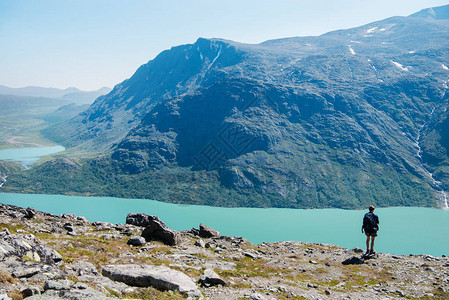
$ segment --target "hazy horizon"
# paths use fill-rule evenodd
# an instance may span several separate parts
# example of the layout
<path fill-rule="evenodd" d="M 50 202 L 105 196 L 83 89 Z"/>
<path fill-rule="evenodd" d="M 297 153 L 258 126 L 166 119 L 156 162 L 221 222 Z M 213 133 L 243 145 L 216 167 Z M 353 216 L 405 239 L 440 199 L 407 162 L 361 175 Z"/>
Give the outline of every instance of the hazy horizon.
<path fill-rule="evenodd" d="M 203 0 L 190 3 L 171 1 L 158 2 L 142 1 L 114 1 L 106 0 L 88 1 L 84 0 L 63 2 L 55 0 L 32 1 L 28 0 L 5 0 L 0 2 L 0 36 L 3 46 L 0 50 L 0 85 L 16 88 L 30 86 L 50 87 L 62 89 L 73 87 L 88 91 L 96 90 L 105 86 L 110 88 L 131 76 L 139 66 L 154 58 L 162 51 L 178 45 L 193 43 L 200 37 L 209 38 L 221 38 L 244 43 L 259 43 L 266 40 L 296 36 L 319 35 L 330 31 L 355 27 L 393 16 L 406 16 L 425 8 L 444 5 L 446 1 L 426 1 L 422 0 L 406 1 L 389 1 L 383 0 L 367 2 L 322 0 L 303 2 L 291 0 L 281 2 L 271 1 L 254 2 L 229 0 L 225 3 L 213 3 Z"/>

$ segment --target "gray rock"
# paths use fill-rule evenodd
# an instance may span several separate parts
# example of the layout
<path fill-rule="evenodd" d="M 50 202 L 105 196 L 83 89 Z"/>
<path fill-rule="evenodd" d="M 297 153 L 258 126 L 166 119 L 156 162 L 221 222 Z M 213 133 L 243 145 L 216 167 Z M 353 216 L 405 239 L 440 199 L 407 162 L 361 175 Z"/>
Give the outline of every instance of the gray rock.
<path fill-rule="evenodd" d="M 0 294 L 0 300 L 11 300 L 13 299 L 9 298 L 7 294 Z"/>
<path fill-rule="evenodd" d="M 100 275 L 96 268 L 92 263 L 81 261 L 79 261 L 71 264 L 70 269 L 72 269 L 75 273 L 78 276 L 89 275 L 93 275 L 95 276 Z"/>
<path fill-rule="evenodd" d="M 360 248 L 356 247 L 350 250 L 353 252 L 356 253 L 363 253 L 363 250 Z"/>
<path fill-rule="evenodd" d="M 11 234 L 7 235 L 0 236 L 0 258 L 11 256 L 15 256 L 21 258 L 26 257 L 30 260 L 37 262 L 41 262 L 49 264 L 53 264 L 54 262 L 52 258 L 48 254 L 47 248 L 40 241 L 30 234 L 26 235 L 18 234 Z"/>
<path fill-rule="evenodd" d="M 70 232 L 73 232 L 74 230 L 74 229 L 71 223 L 65 223 L 63 227 L 64 229 Z"/>
<path fill-rule="evenodd" d="M 79 289 L 87 289 L 88 287 L 88 285 L 84 283 L 80 282 L 77 282 L 77 284 L 76 282 L 72 288 Z"/>
<path fill-rule="evenodd" d="M 149 225 L 145 227 L 144 231 L 142 233 L 142 237 L 144 237 L 146 241 L 156 240 L 161 241 L 167 245 L 172 246 L 178 244 L 181 240 L 180 234 L 176 231 L 169 228 L 165 223 L 155 216 L 148 216 L 151 217 L 151 221 Z"/>
<path fill-rule="evenodd" d="M 129 224 L 142 227 L 145 227 L 150 225 L 153 219 L 153 216 L 141 213 L 129 213 L 126 218 L 126 224 Z"/>
<path fill-rule="evenodd" d="M 29 297 L 35 295 L 40 295 L 43 291 L 43 290 L 40 286 L 36 286 L 32 285 L 34 286 L 30 286 L 22 290 L 21 292 L 24 298 Z"/>
<path fill-rule="evenodd" d="M 113 280 L 125 283 L 131 286 L 147 287 L 150 286 L 162 290 L 169 290 L 178 291 L 182 293 L 195 292 L 197 291 L 197 287 L 193 281 L 188 276 L 183 273 L 164 266 L 142 265 L 130 265 L 110 265 L 102 267 L 102 274 L 107 277 Z"/>
<path fill-rule="evenodd" d="M 220 278 L 218 274 L 216 274 L 213 270 L 209 269 L 206 269 L 201 277 L 199 281 L 200 284 L 204 286 L 221 285 L 225 286 L 227 285 L 226 281 Z"/>
<path fill-rule="evenodd" d="M 52 281 L 47 281 L 44 286 L 44 289 L 45 291 L 50 290 L 59 290 L 57 291 L 64 290 L 70 290 L 70 289 L 74 284 L 74 282 L 70 280 L 56 280 L 58 281 L 50 280 Z"/>
<path fill-rule="evenodd" d="M 29 268 L 18 267 L 17 269 L 12 272 L 12 275 L 17 278 L 28 278 L 33 276 L 37 274 L 41 271 L 41 269 L 37 267 L 33 267 Z"/>
<path fill-rule="evenodd" d="M 261 257 L 253 253 L 249 252 L 243 252 L 243 255 L 253 259 L 257 259 Z"/>
<path fill-rule="evenodd" d="M 365 260 L 362 258 L 360 258 L 355 256 L 350 258 L 349 258 L 343 261 L 342 263 L 343 265 L 356 264 L 363 264 Z"/>
<path fill-rule="evenodd" d="M 131 237 L 127 242 L 128 245 L 136 246 L 140 246 L 145 244 L 145 238 L 144 238 L 141 236 L 133 236 L 135 237 Z"/>
<path fill-rule="evenodd" d="M 81 289 L 61 290 L 46 290 L 43 294 L 39 295 L 35 295 L 26 299 L 33 300 L 40 300 L 61 299 L 84 300 L 96 300 L 113 299 L 117 298 L 110 298 L 99 292 L 89 287 L 85 289 Z"/>
<path fill-rule="evenodd" d="M 36 214 L 36 210 L 34 208 L 30 208 L 30 207 L 24 210 L 24 217 L 28 219 L 29 219 L 33 218 Z"/>
<path fill-rule="evenodd" d="M 102 222 L 96 221 L 98 222 L 94 222 L 91 224 L 97 228 L 95 229 L 99 231 L 104 230 L 110 230 L 115 226 L 111 223 L 107 222 Z"/>
<path fill-rule="evenodd" d="M 56 251 L 52 249 L 48 248 L 44 248 L 44 253 L 49 257 L 56 263 L 62 261 L 63 257 Z"/>
<path fill-rule="evenodd" d="M 200 239 L 196 241 L 194 245 L 202 248 L 205 248 L 205 244 L 206 245 L 204 241 L 205 240 Z"/>
<path fill-rule="evenodd" d="M 202 224 L 200 224 L 199 236 L 205 238 L 217 237 L 221 235 L 220 234 L 218 231 L 207 226 Z"/>
<path fill-rule="evenodd" d="M 60 218 L 64 219 L 68 219 L 75 220 L 76 218 L 74 214 L 72 213 L 68 213 L 70 214 L 64 214 L 60 215 Z"/>
<path fill-rule="evenodd" d="M 89 221 L 83 216 L 79 216 L 75 219 L 78 221 L 80 221 L 84 223 L 86 223 Z"/>

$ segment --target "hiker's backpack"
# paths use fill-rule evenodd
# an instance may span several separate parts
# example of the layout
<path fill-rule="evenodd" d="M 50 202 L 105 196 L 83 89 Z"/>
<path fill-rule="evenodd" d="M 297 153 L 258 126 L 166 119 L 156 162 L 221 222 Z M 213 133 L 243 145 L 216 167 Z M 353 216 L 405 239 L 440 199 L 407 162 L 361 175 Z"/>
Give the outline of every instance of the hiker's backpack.
<path fill-rule="evenodd" d="M 376 223 L 375 221 L 375 217 L 373 213 L 366 213 L 363 219 L 363 224 L 362 229 L 366 231 L 377 231 L 378 228 Z"/>

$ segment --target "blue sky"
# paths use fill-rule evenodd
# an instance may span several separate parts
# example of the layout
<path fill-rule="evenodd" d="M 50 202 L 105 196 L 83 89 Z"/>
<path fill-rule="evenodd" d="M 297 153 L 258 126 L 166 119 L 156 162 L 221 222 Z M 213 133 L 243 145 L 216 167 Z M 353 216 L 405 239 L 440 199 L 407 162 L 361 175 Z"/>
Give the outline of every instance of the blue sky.
<path fill-rule="evenodd" d="M 172 0 L 153 1 L 137 0 L 0 0 L 0 85 L 19 87 L 32 85 L 63 88 L 73 86 L 86 90 L 93 90 L 105 86 L 111 87 L 131 76 L 139 66 L 154 58 L 158 53 L 173 46 L 195 42 L 198 37 L 214 37 L 249 43 L 257 43 L 270 39 L 294 36 L 318 35 L 333 30 L 354 27 L 392 16 L 405 16 L 424 8 L 443 5 L 449 1 L 399 0 L 317 0 L 311 1 L 295 0 L 261 0 L 257 1 L 237 0 L 227 0 L 223 1 L 205 0 L 176 1 Z"/>

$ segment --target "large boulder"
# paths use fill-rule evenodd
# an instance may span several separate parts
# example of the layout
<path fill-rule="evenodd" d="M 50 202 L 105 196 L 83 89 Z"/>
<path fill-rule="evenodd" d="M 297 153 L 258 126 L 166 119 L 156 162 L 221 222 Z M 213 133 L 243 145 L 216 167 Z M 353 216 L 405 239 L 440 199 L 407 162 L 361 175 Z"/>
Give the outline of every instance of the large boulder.
<path fill-rule="evenodd" d="M 174 270 L 164 266 L 144 265 L 138 265 L 129 264 L 125 265 L 108 265 L 102 267 L 102 275 L 109 278 L 112 280 L 122 282 L 131 286 L 144 287 L 148 287 L 150 286 L 162 290 L 167 290 L 178 291 L 185 294 L 198 295 L 200 294 L 196 285 L 192 280 L 192 279 L 182 272 Z"/>
<path fill-rule="evenodd" d="M 14 256 L 22 258 L 25 257 L 35 262 L 40 262 L 48 264 L 53 264 L 62 260 L 61 255 L 52 249 L 48 248 L 37 239 L 34 235 L 30 234 L 11 234 L 6 231 L 2 231 L 4 232 L 0 232 L 0 259 L 3 259 L 5 257 Z"/>
<path fill-rule="evenodd" d="M 203 238 L 219 237 L 220 235 L 219 231 L 218 231 L 207 226 L 203 224 L 200 224 L 199 236 Z"/>
<path fill-rule="evenodd" d="M 173 230 L 166 226 L 164 222 L 155 216 L 148 216 L 152 218 L 150 222 L 145 228 L 141 235 L 146 241 L 157 240 L 171 246 L 178 244 L 181 240 L 180 233 L 177 231 Z"/>
<path fill-rule="evenodd" d="M 145 227 L 151 224 L 152 221 L 154 216 L 146 215 L 148 214 L 138 213 L 129 213 L 126 218 L 126 224 L 129 224 L 137 226 Z"/>

